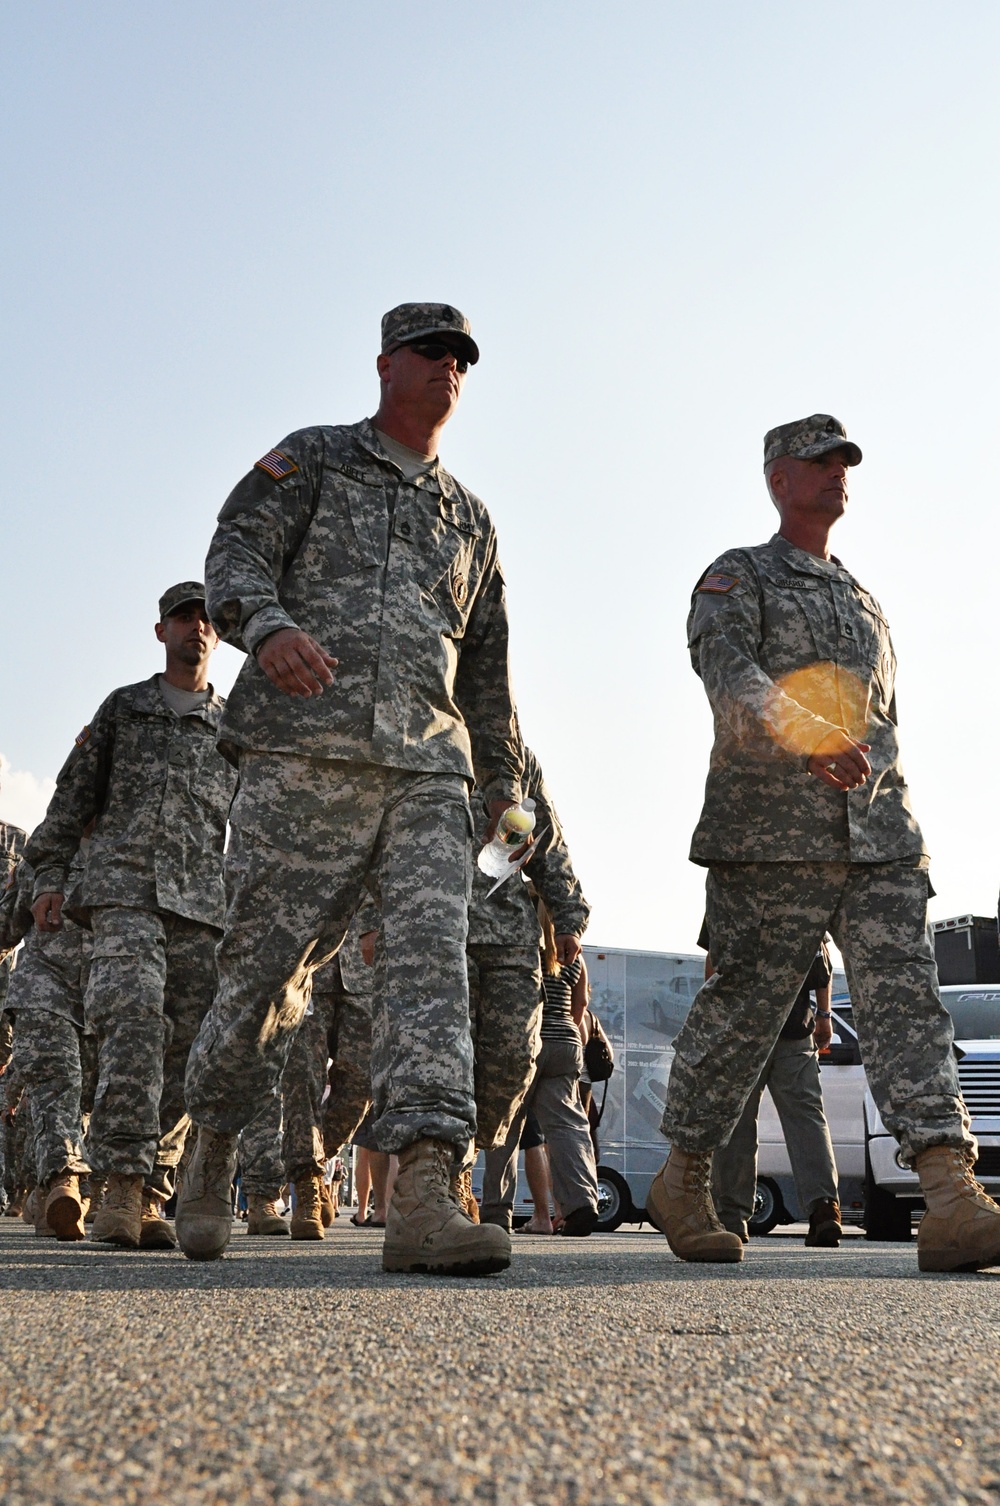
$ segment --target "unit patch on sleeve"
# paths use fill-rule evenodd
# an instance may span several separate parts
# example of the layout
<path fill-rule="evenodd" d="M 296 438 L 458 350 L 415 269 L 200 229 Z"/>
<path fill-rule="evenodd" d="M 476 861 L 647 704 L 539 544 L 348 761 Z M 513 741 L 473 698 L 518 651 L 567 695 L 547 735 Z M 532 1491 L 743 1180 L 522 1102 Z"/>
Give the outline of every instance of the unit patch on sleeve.
<path fill-rule="evenodd" d="M 732 590 L 739 582 L 739 578 L 724 574 L 707 574 L 698 585 L 697 591 L 719 594 L 725 594 Z"/>
<path fill-rule="evenodd" d="M 297 465 L 278 450 L 272 450 L 256 462 L 256 468 L 261 468 L 276 480 L 280 480 L 298 470 Z"/>
<path fill-rule="evenodd" d="M 91 729 L 89 725 L 85 725 L 75 739 L 75 746 L 80 747 L 84 746 L 91 736 Z"/>

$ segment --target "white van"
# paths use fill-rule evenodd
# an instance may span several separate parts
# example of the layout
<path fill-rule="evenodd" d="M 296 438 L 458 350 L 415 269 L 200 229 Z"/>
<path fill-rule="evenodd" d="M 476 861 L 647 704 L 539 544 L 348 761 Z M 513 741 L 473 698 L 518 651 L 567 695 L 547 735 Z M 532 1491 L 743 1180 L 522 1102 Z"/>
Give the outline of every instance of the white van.
<path fill-rule="evenodd" d="M 659 953 L 587 946 L 585 950 L 594 1003 L 616 1052 L 616 1070 L 609 1082 L 605 1114 L 598 1134 L 601 1152 L 598 1174 L 603 1231 L 642 1219 L 649 1186 L 669 1148 L 659 1130 L 676 1035 L 704 978 L 704 955 Z M 922 1208 L 916 1174 L 898 1165 L 896 1143 L 883 1126 L 867 1086 L 844 975 L 836 972 L 833 983 L 834 1038 L 820 1059 L 824 1099 L 839 1176 L 844 1221 L 864 1224 L 868 1239 L 910 1239 L 912 1214 Z M 995 1197 L 1000 1191 L 1000 987 L 992 984 L 942 987 L 942 1000 L 953 1016 L 960 1059 L 959 1075 L 980 1151 L 975 1174 Z M 760 1115 L 757 1201 L 750 1232 L 764 1234 L 778 1224 L 802 1220 L 780 1122 L 768 1094 L 763 1095 Z M 604 1085 L 594 1089 L 599 1103 Z"/>

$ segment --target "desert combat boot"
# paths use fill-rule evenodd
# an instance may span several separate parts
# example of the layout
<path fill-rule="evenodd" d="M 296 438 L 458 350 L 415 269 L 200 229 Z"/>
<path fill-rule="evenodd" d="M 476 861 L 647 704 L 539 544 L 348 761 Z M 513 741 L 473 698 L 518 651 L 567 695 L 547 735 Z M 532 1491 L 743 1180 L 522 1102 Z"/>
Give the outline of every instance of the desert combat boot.
<path fill-rule="evenodd" d="M 164 1200 L 149 1188 L 144 1186 L 142 1196 L 140 1235 L 140 1247 L 144 1249 L 177 1249 L 177 1239 L 170 1224 L 163 1215 Z"/>
<path fill-rule="evenodd" d="M 971 1153 L 963 1149 L 939 1144 L 922 1152 L 914 1160 L 927 1210 L 920 1221 L 917 1240 L 918 1266 L 921 1271 L 975 1270 L 1000 1264 L 1000 1208 L 974 1178 Z"/>
<path fill-rule="evenodd" d="M 666 1238 L 673 1253 L 683 1260 L 694 1262 L 732 1263 L 743 1259 L 743 1243 L 740 1235 L 726 1230 L 716 1215 L 711 1190 L 712 1152 L 685 1152 L 673 1145 L 666 1163 L 654 1179 L 646 1199 L 646 1217 Z"/>
<path fill-rule="evenodd" d="M 105 1242 L 136 1249 L 140 1247 L 143 1179 L 142 1174 L 128 1174 L 112 1173 L 108 1178 L 101 1206 L 91 1228 L 91 1238 L 98 1242 Z"/>
<path fill-rule="evenodd" d="M 247 1236 L 265 1236 L 290 1237 L 289 1223 L 277 1212 L 276 1199 L 266 1194 L 252 1194 L 247 1195 Z"/>
<path fill-rule="evenodd" d="M 300 1175 L 294 1179 L 295 1205 L 292 1214 L 290 1232 L 293 1240 L 321 1240 L 325 1239 L 321 1190 L 323 1180 L 317 1173 Z"/>
<path fill-rule="evenodd" d="M 79 1241 L 85 1238 L 84 1218 L 85 1214 L 85 1201 L 81 1193 L 78 1176 L 65 1170 L 50 1181 L 45 1204 L 45 1220 L 60 1241 Z"/>
<path fill-rule="evenodd" d="M 231 1192 L 237 1157 L 237 1136 L 221 1134 L 203 1126 L 198 1128 L 194 1151 L 184 1173 L 178 1195 L 175 1224 L 180 1247 L 187 1257 L 196 1260 L 213 1260 L 222 1256 L 229 1242 L 233 1222 Z"/>
<path fill-rule="evenodd" d="M 383 1269 L 387 1271 L 462 1276 L 484 1275 L 504 1270 L 510 1265 L 511 1243 L 506 1231 L 494 1225 L 473 1223 L 451 1198 L 450 1186 L 454 1147 L 446 1142 L 423 1138 L 399 1151 L 399 1170 L 388 1212 L 383 1250 Z"/>

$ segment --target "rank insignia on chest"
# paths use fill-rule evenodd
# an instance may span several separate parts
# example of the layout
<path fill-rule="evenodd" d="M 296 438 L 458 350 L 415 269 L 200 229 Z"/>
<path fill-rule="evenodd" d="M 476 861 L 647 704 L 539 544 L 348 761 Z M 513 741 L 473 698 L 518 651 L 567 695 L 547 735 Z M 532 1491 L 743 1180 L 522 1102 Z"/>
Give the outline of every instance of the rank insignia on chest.
<path fill-rule="evenodd" d="M 298 470 L 297 465 L 287 457 L 279 451 L 273 449 L 255 463 L 255 467 L 263 470 L 276 480 L 280 480 Z"/>
<path fill-rule="evenodd" d="M 75 737 L 75 746 L 79 747 L 83 747 L 91 737 L 91 729 L 89 725 L 85 725 L 79 734 Z"/>
<path fill-rule="evenodd" d="M 715 594 L 725 594 L 730 591 L 739 583 L 739 579 L 726 574 L 716 573 L 706 575 L 698 585 L 697 591 Z"/>

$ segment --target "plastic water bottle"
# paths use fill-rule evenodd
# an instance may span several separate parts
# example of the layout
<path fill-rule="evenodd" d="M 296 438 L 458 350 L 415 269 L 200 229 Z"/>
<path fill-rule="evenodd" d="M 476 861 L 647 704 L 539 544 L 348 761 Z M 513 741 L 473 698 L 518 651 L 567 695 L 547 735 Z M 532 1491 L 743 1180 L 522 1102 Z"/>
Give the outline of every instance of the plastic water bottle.
<path fill-rule="evenodd" d="M 535 801 L 527 797 L 520 805 L 511 807 L 504 811 L 498 822 L 496 832 L 491 842 L 482 848 L 477 857 L 478 867 L 491 878 L 498 879 L 504 877 L 510 870 L 510 858 L 517 849 L 523 845 L 535 827 Z"/>

